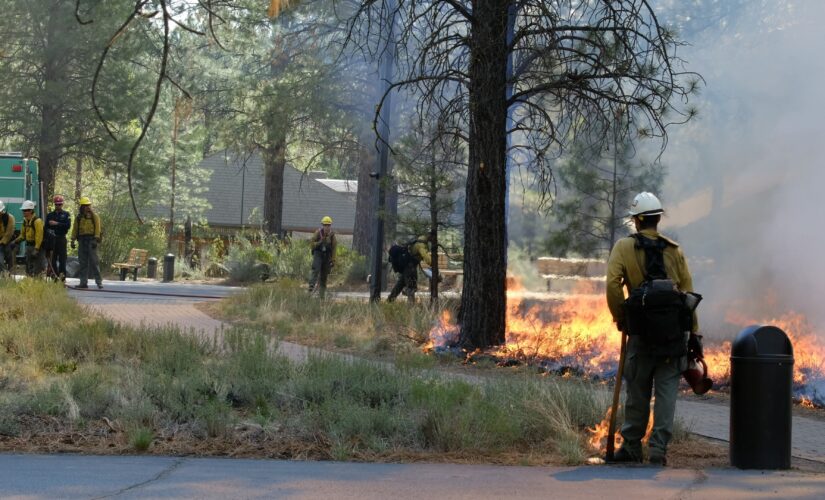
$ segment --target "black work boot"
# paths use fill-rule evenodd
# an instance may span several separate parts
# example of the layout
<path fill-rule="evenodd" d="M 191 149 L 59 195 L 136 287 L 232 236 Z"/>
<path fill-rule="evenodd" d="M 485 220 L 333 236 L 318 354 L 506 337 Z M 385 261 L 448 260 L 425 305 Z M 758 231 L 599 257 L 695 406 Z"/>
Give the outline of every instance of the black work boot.
<path fill-rule="evenodd" d="M 631 451 L 624 447 L 623 447 L 614 453 L 614 457 L 612 459 L 606 458 L 606 462 L 611 463 L 642 463 L 643 459 L 641 453 L 636 453 Z"/>
<path fill-rule="evenodd" d="M 666 466 L 667 462 L 666 453 L 660 450 L 656 449 L 650 449 L 649 451 L 648 460 L 651 465 L 660 466 Z"/>

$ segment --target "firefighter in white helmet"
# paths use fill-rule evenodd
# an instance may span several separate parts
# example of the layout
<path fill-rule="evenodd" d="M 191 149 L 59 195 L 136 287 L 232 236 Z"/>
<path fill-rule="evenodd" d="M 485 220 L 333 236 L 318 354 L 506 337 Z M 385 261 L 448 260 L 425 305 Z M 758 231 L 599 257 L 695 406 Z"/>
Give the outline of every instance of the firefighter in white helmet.
<path fill-rule="evenodd" d="M 43 242 L 44 232 L 44 225 L 42 220 L 34 214 L 35 203 L 29 200 L 25 200 L 21 205 L 21 210 L 23 214 L 23 225 L 19 236 L 14 242 L 18 244 L 22 242 L 26 243 L 25 253 L 26 263 L 26 274 L 29 276 L 38 276 L 45 270 L 45 253 L 41 248 Z"/>
<path fill-rule="evenodd" d="M 625 287 L 629 293 L 644 283 L 654 279 L 671 280 L 680 292 L 693 292 L 693 283 L 684 254 L 676 242 L 660 234 L 657 228 L 664 210 L 659 199 L 652 193 L 642 192 L 633 199 L 629 213 L 636 230 L 636 234 L 620 239 L 614 246 L 609 257 L 606 280 L 607 303 L 619 330 L 628 336 L 624 375 L 626 386 L 625 420 L 621 430 L 624 443 L 612 460 L 619 462 L 641 462 L 643 458 L 642 442 L 649 418 L 651 394 L 655 386 L 654 422 L 648 448 L 648 458 L 651 464 L 665 465 L 667 448 L 672 434 L 677 392 L 681 374 L 687 367 L 688 343 L 693 349 L 698 341 L 696 334 L 698 325 L 694 314 L 691 326 L 690 313 L 679 312 L 674 334 L 661 342 L 649 335 L 641 335 L 631 330 L 632 321 L 626 319 Z M 686 330 L 691 332 L 689 340 Z"/>
<path fill-rule="evenodd" d="M 13 238 L 15 226 L 15 219 L 13 215 L 7 212 L 4 202 L 0 199 L 0 274 L 7 270 L 11 271 L 13 262 L 11 260 L 12 254 Z"/>

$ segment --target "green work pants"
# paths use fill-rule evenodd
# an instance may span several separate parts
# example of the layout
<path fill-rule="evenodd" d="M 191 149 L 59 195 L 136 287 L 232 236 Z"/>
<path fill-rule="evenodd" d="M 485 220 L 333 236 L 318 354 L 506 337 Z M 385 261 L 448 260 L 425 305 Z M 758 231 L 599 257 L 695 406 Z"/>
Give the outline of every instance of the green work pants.
<path fill-rule="evenodd" d="M 87 286 L 87 282 L 89 277 L 93 278 L 98 285 L 102 285 L 102 281 L 100 273 L 97 249 L 97 242 L 93 236 L 80 236 L 78 240 L 78 247 L 79 269 L 78 275 L 80 282 L 80 286 Z"/>
<path fill-rule="evenodd" d="M 331 261 L 328 252 L 317 250 L 313 252 L 313 260 L 311 274 L 309 284 L 309 290 L 313 292 L 317 283 L 319 287 L 319 296 L 324 299 L 327 286 L 328 277 L 331 271 Z"/>
<path fill-rule="evenodd" d="M 26 267 L 26 274 L 32 277 L 41 275 L 45 268 L 45 263 L 44 252 L 36 249 L 33 243 L 27 243 L 25 251 Z"/>
<path fill-rule="evenodd" d="M 621 431 L 625 448 L 631 453 L 641 456 L 641 441 L 644 436 L 649 419 L 651 395 L 655 390 L 654 421 L 649 444 L 650 452 L 662 455 L 666 453 L 668 444 L 672 436 L 676 402 L 681 374 L 686 368 L 687 360 L 685 356 L 674 358 L 655 356 L 646 353 L 640 343 L 638 337 L 629 337 L 628 352 L 624 370 L 624 377 L 626 384 L 625 421 Z"/>

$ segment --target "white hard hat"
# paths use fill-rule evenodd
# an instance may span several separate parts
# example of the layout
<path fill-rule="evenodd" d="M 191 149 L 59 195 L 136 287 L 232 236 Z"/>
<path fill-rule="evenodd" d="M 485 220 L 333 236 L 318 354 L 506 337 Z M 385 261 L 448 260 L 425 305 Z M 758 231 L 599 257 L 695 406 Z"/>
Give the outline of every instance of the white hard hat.
<path fill-rule="evenodd" d="M 6 211 L 6 208 L 4 203 L 2 202 L 4 201 L 0 201 L 0 213 L 2 213 Z"/>
<path fill-rule="evenodd" d="M 21 210 L 34 210 L 35 207 L 35 203 L 29 200 L 25 200 L 21 205 Z"/>
<path fill-rule="evenodd" d="M 629 216 L 647 215 L 658 215 L 664 212 L 660 200 L 653 194 L 649 192 L 642 192 L 635 196 L 631 204 L 630 210 L 628 213 Z"/>

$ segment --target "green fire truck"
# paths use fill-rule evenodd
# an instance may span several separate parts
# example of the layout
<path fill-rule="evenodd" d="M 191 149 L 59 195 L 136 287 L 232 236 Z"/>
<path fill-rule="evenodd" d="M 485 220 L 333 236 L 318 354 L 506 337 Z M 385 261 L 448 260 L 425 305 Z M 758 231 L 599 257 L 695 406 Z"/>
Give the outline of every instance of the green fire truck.
<path fill-rule="evenodd" d="M 24 200 L 30 200 L 36 203 L 36 211 L 40 217 L 45 217 L 44 208 L 41 202 L 43 198 L 43 188 L 39 178 L 39 171 L 37 159 L 25 158 L 21 153 L 7 152 L 0 152 L 0 198 L 4 203 L 8 212 L 15 217 L 15 231 L 21 230 L 23 217 L 20 207 Z M 22 244 L 18 250 L 18 257 L 24 253 Z"/>

